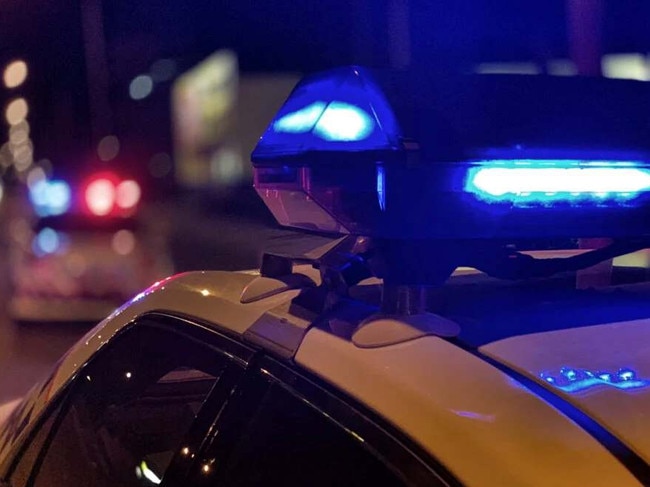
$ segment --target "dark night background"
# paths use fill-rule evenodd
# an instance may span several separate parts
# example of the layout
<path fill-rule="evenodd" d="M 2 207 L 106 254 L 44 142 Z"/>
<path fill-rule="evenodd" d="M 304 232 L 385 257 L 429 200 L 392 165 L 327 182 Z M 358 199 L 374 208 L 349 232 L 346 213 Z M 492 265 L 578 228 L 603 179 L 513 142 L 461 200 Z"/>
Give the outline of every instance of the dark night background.
<path fill-rule="evenodd" d="M 11 296 L 11 247 L 15 234 L 30 237 L 26 216 L 31 216 L 24 183 L 6 165 L 9 129 L 4 108 L 13 100 L 23 96 L 29 103 L 28 119 L 35 166 L 48 158 L 58 179 L 98 169 L 98 142 L 111 133 L 120 141 L 119 155 L 108 166 L 126 165 L 143 187 L 144 198 L 149 200 L 138 217 L 149 224 L 149 232 L 166 252 L 168 246 L 175 271 L 255 268 L 263 251 L 287 252 L 283 246 L 288 242 L 292 252 L 301 253 L 314 248 L 314 234 L 306 237 L 279 227 L 246 180 L 225 198 L 213 187 L 208 199 L 179 186 L 173 171 L 153 175 L 150 163 L 161 154 L 168 162 L 174 153 L 171 100 L 174 80 L 216 51 L 226 48 L 235 52 L 242 75 L 290 73 L 294 76 L 350 63 L 378 67 L 393 67 L 438 72 L 474 70 L 479 62 L 521 62 L 531 64 L 543 75 L 551 60 L 572 60 L 581 74 L 600 75 L 600 56 L 607 54 L 636 54 L 645 80 L 650 80 L 647 57 L 650 47 L 650 2 L 646 0 L 459 0 L 437 1 L 411 0 L 176 0 L 0 0 L 0 76 L 10 62 L 22 58 L 30 71 L 23 85 L 9 89 L 0 83 L 0 200 L 0 368 L 0 403 L 23 395 L 87 329 L 48 324 L 22 327 L 8 313 L 6 303 Z M 166 65 L 150 96 L 135 100 L 129 94 L 130 83 L 138 76 L 159 70 Z M 260 118 L 254 102 L 248 122 Z M 644 273 L 650 261 L 644 256 Z"/>
<path fill-rule="evenodd" d="M 67 0 L 8 0 L 0 3 L 0 66 L 17 57 L 27 60 L 30 70 L 29 81 L 19 90 L 30 102 L 30 119 L 36 159 L 47 156 L 55 167 L 76 168 L 86 163 L 96 138 L 91 129 L 87 67 L 88 34 L 84 35 L 83 18 L 96 13 L 91 30 L 103 29 L 104 78 L 110 111 L 100 123 L 105 132 L 117 134 L 125 152 L 135 159 L 172 151 L 169 100 L 171 82 L 158 84 L 151 97 L 136 103 L 128 97 L 128 82 L 161 59 L 173 59 L 178 75 L 219 48 L 231 48 L 237 53 L 241 72 L 277 71 L 308 72 L 348 63 L 384 67 L 399 63 L 415 69 L 467 69 L 479 61 L 537 61 L 568 56 L 567 2 L 557 0 L 542 2 L 471 0 L 441 2 L 414 0 L 339 0 L 297 2 L 285 0 L 269 2 L 245 0 L 232 1 L 194 0 L 190 2 Z M 650 32 L 647 28 L 650 5 L 645 1 L 603 2 L 602 52 L 646 52 L 650 46 Z M 1 90 L 0 103 L 4 106 L 10 94 Z"/>

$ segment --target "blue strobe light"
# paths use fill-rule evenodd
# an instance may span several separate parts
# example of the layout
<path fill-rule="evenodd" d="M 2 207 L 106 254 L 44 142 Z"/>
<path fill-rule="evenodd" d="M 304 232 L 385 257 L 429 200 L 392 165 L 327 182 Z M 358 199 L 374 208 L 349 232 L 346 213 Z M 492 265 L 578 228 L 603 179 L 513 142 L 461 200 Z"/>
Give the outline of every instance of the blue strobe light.
<path fill-rule="evenodd" d="M 468 171 L 465 189 L 486 201 L 506 201 L 516 204 L 591 201 L 595 202 L 610 201 L 628 201 L 637 197 L 641 193 L 650 191 L 650 169 L 642 167 L 640 163 L 618 161 L 614 162 L 594 161 L 566 161 L 530 160 L 528 161 L 486 161 Z"/>

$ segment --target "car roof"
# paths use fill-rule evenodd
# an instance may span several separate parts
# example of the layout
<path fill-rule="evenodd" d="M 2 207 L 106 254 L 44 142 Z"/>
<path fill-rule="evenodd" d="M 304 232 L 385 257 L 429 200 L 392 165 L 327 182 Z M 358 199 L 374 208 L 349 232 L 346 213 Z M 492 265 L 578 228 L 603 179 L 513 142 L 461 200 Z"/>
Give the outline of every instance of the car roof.
<path fill-rule="evenodd" d="M 303 277 L 295 281 L 266 278 L 254 272 L 231 272 L 211 271 L 186 273 L 158 282 L 109 316 L 72 349 L 52 378 L 49 396 L 53 396 L 90 357 L 115 334 L 139 316 L 153 312 L 161 312 L 192 318 L 291 361 L 364 404 L 395 425 L 446 466 L 464 482 L 483 484 L 488 480 L 496 485 L 577 485 L 636 485 L 634 478 L 602 445 L 563 414 L 489 363 L 429 332 L 406 326 L 403 331 L 409 339 L 392 336 L 387 339 L 376 333 L 357 344 L 348 332 L 335 333 L 337 325 L 345 329 L 345 320 L 321 320 L 320 326 L 310 326 L 314 317 L 291 313 L 290 305 L 304 287 L 319 284 L 318 274 L 309 265 L 296 268 Z M 354 314 L 360 303 L 349 299 L 346 309 Z M 347 316 L 344 308 L 339 316 Z"/>

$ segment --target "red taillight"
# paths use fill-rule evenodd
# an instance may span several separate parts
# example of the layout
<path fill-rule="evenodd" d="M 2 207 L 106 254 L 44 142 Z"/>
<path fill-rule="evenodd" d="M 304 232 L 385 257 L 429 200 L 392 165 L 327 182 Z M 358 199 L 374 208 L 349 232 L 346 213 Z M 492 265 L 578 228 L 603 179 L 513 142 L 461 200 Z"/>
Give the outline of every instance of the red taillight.
<path fill-rule="evenodd" d="M 116 203 L 119 208 L 128 210 L 134 208 L 139 202 L 141 195 L 141 190 L 139 185 L 134 180 L 125 180 L 118 184 L 116 188 Z"/>
<path fill-rule="evenodd" d="M 84 194 L 86 205 L 91 213 L 98 216 L 104 216 L 110 214 L 114 207 L 116 198 L 116 189 L 114 184 L 111 180 L 104 178 L 94 180 L 87 185 Z"/>
<path fill-rule="evenodd" d="M 114 175 L 109 173 L 102 173 L 87 181 L 84 186 L 83 197 L 86 209 L 91 214 L 97 216 L 128 216 L 132 214 L 141 198 L 141 189 L 138 183 L 133 180 L 121 180 Z"/>

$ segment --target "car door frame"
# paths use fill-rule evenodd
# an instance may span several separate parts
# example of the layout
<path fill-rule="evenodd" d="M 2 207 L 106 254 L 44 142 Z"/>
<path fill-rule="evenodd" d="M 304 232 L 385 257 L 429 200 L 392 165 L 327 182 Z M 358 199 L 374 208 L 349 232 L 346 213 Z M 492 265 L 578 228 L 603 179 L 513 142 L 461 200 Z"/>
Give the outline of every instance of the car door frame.
<path fill-rule="evenodd" d="M 227 455 L 234 450 L 237 436 L 227 431 L 241 431 L 249 425 L 260 406 L 262 398 L 272 384 L 276 384 L 320 413 L 354 440 L 363 442 L 364 447 L 381 460 L 407 485 L 460 486 L 461 482 L 439 462 L 388 422 L 349 396 L 335 389 L 314 375 L 299 368 L 290 361 L 279 359 L 261 352 L 250 363 L 245 377 L 239 387 L 237 399 L 229 404 L 221 419 L 222 423 L 213 429 L 223 436 L 218 442 L 214 437 L 206 439 L 206 448 L 201 452 L 200 459 L 192 468 L 185 484 L 200 487 L 210 484 L 204 477 L 202 469 L 209 465 L 212 459 L 220 457 L 220 462 L 227 461 Z"/>
<path fill-rule="evenodd" d="M 187 338 L 199 346 L 208 348 L 222 355 L 229 363 L 224 372 L 227 376 L 226 386 L 230 385 L 231 391 L 213 390 L 209 393 L 186 435 L 190 437 L 199 437 L 197 441 L 202 444 L 208 430 L 215 420 L 209 409 L 210 404 L 220 397 L 229 396 L 231 392 L 244 377 L 248 366 L 256 353 L 255 347 L 245 344 L 235 336 L 230 336 L 227 331 L 207 324 L 194 318 L 176 314 L 156 311 L 142 314 L 123 327 L 111 340 L 117 339 L 144 321 L 150 321 L 146 326 L 160 327 Z M 32 423 L 20 444 L 15 447 L 15 453 L 4 463 L 0 486 L 5 484 L 11 487 L 25 487 L 33 484 L 36 475 L 56 434 L 58 427 L 65 416 L 74 396 L 75 386 L 84 375 L 84 370 L 102 356 L 103 346 L 72 376 Z M 50 419 L 54 419 L 42 444 L 31 461 L 31 472 L 24 483 L 17 484 L 11 483 L 11 478 L 29 446 L 45 423 Z M 171 472 L 172 477 L 181 478 L 185 475 L 177 470 L 185 468 L 175 455 L 166 472 Z"/>

